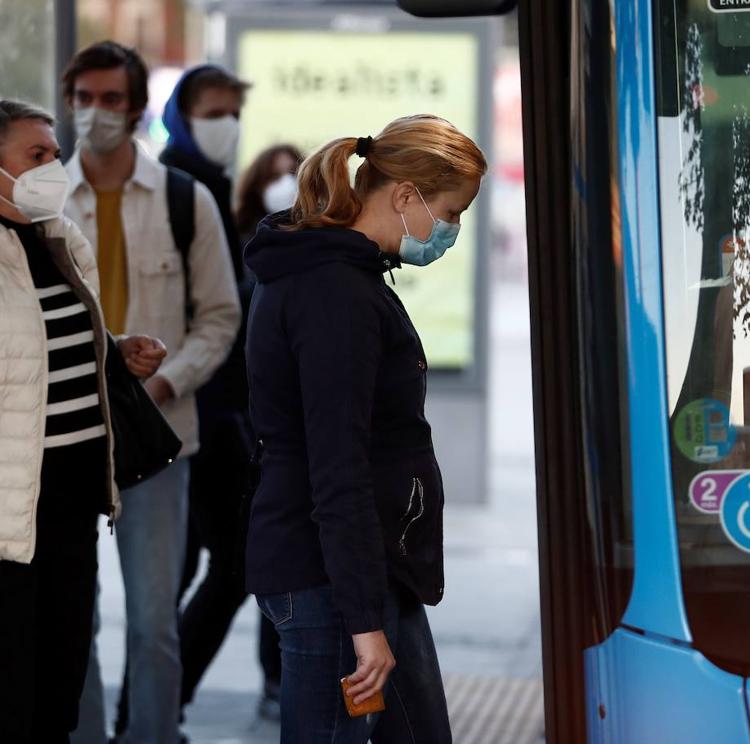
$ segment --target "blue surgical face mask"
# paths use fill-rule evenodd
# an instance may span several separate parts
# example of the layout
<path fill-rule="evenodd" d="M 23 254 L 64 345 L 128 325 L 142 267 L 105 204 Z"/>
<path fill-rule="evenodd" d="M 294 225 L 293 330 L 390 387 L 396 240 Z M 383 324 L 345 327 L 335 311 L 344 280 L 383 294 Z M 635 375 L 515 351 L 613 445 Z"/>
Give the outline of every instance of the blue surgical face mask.
<path fill-rule="evenodd" d="M 442 257 L 447 250 L 455 244 L 460 228 L 460 224 L 447 222 L 441 219 L 435 219 L 421 194 L 417 188 L 418 194 L 433 221 L 433 226 L 429 237 L 423 241 L 416 238 L 410 234 L 403 213 L 401 216 L 406 234 L 402 237 L 399 250 L 399 254 L 403 263 L 419 266 L 425 266 Z"/>

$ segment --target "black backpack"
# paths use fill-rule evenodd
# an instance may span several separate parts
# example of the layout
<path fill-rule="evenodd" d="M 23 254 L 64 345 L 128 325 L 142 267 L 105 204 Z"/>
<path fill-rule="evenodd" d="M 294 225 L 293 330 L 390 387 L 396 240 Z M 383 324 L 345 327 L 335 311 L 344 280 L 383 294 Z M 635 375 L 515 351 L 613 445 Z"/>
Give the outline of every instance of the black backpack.
<path fill-rule="evenodd" d="M 182 262 L 185 285 L 185 296 L 186 318 L 188 325 L 192 318 L 193 311 L 190 288 L 189 253 L 195 234 L 195 179 L 184 171 L 168 166 L 167 171 L 167 202 L 170 226 L 176 247 L 180 254 Z"/>

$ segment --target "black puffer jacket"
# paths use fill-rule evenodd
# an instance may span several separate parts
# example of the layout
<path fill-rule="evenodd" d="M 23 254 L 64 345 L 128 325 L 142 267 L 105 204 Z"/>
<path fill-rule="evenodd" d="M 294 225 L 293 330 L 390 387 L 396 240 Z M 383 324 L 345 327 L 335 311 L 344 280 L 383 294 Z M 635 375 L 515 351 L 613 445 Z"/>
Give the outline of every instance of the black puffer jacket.
<path fill-rule="evenodd" d="M 382 273 L 398 263 L 398 257 L 380 253 L 377 245 L 356 230 L 330 228 L 293 231 L 280 229 L 277 217 L 264 220 L 246 250 L 246 261 L 258 279 L 252 302 L 246 347 L 253 427 L 264 443 L 261 482 L 254 499 L 247 544 L 247 589 L 260 595 L 313 587 L 330 581 L 338 607 L 351 634 L 382 628 L 382 610 L 388 579 L 407 586 L 426 604 L 437 604 L 443 593 L 442 532 L 443 488 L 424 411 L 427 366 L 421 342 L 399 298 L 385 283 Z"/>

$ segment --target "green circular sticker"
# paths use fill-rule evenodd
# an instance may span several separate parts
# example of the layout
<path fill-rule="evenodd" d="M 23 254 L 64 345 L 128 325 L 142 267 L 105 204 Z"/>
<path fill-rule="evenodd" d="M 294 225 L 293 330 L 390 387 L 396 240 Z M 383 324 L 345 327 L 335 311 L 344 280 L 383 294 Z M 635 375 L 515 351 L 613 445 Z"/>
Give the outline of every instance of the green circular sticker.
<path fill-rule="evenodd" d="M 674 437 L 679 450 L 690 460 L 701 463 L 715 463 L 729 455 L 734 445 L 736 436 L 735 428 L 729 423 L 729 410 L 724 404 L 717 400 L 705 398 L 692 401 L 681 409 L 674 422 Z"/>

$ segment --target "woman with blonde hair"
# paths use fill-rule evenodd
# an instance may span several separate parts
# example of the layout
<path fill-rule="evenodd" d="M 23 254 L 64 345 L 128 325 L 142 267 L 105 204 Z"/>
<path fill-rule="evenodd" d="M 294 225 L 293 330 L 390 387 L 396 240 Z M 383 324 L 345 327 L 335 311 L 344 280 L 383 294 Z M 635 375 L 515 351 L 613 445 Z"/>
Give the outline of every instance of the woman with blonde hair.
<path fill-rule="evenodd" d="M 282 656 L 282 744 L 398 744 L 402 742 L 444 744 L 451 741 L 445 696 L 424 604 L 437 604 L 443 596 L 442 529 L 443 488 L 424 408 L 427 365 L 422 345 L 405 309 L 382 276 L 404 263 L 424 266 L 441 257 L 455 242 L 462 215 L 476 196 L 487 165 L 481 150 L 449 122 L 424 114 L 395 120 L 374 138 L 342 138 L 327 144 L 301 164 L 298 199 L 291 210 L 265 219 L 246 249 L 246 261 L 258 279 L 251 310 L 247 349 L 253 426 L 263 443 L 262 478 L 254 499 L 247 544 L 247 586 L 280 633 Z M 339 682 L 347 676 L 349 700 L 360 705 L 385 693 L 385 712 L 350 718 Z M 351 186 L 347 162 L 355 154 L 364 159 Z"/>
<path fill-rule="evenodd" d="M 0 742 L 12 744 L 67 744 L 77 725 L 79 700 L 83 688 L 91 638 L 97 571 L 97 523 L 100 512 L 114 519 L 121 506 L 115 479 L 115 436 L 105 359 L 109 354 L 94 253 L 78 227 L 62 214 L 69 183 L 53 128 L 53 116 L 32 104 L 0 99 L 0 412 Z M 160 340 L 145 336 L 121 337 L 117 345 L 129 371 L 145 379 L 157 371 L 167 352 Z"/>

